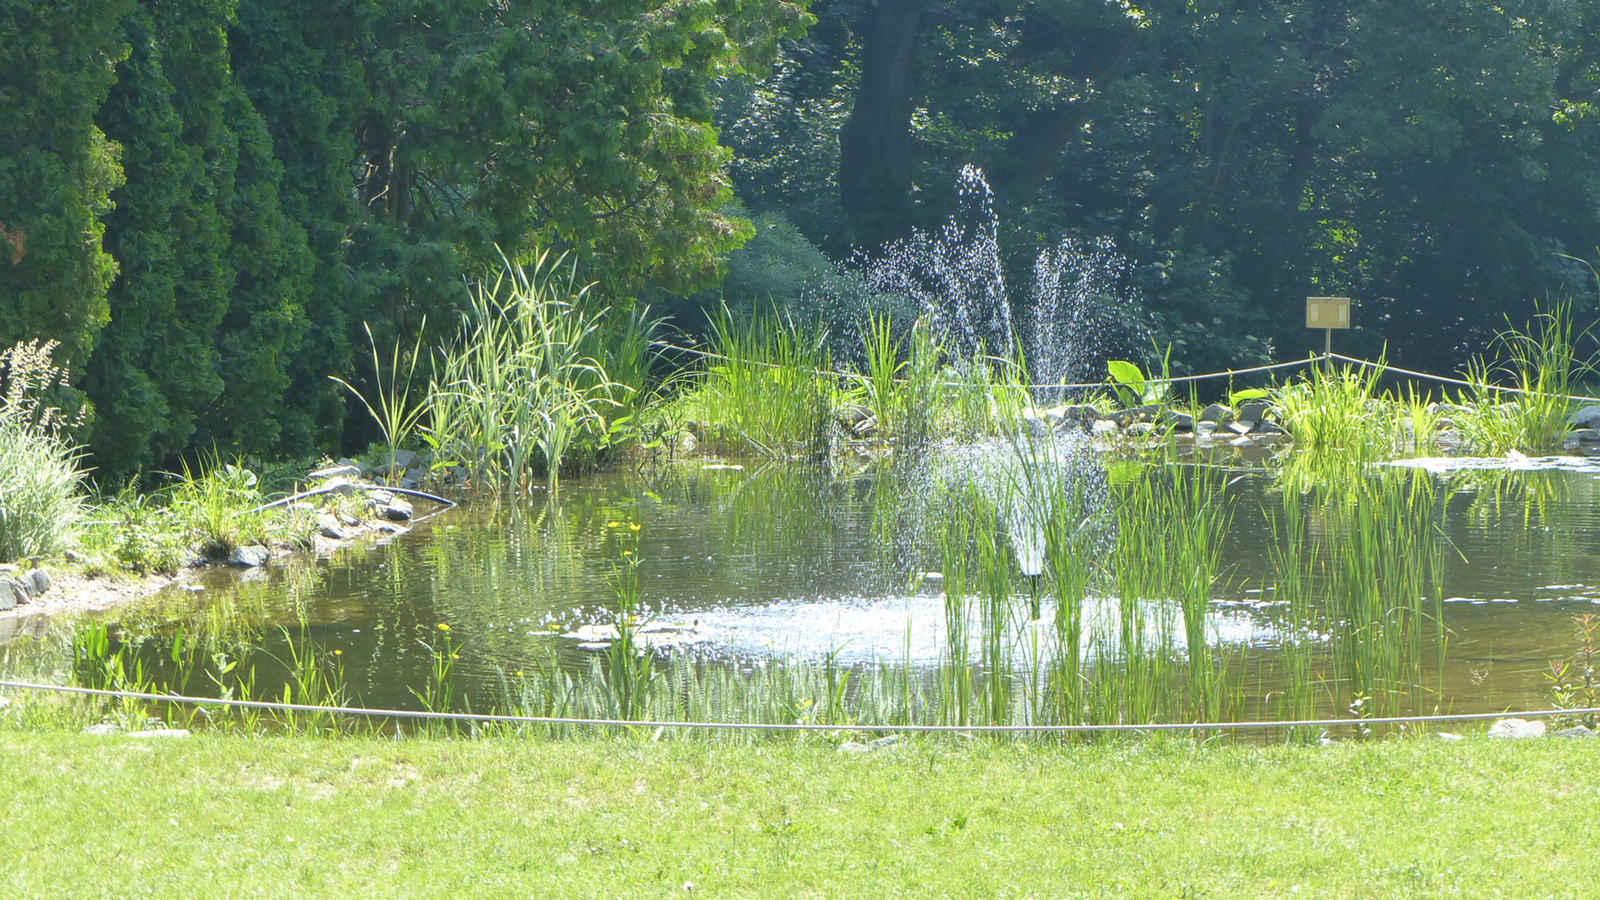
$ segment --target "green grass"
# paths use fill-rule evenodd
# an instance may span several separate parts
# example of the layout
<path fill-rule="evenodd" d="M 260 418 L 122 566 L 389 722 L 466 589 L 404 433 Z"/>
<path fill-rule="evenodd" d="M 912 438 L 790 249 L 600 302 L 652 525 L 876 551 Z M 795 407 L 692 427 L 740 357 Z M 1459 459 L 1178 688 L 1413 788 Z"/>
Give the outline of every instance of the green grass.
<path fill-rule="evenodd" d="M 1591 897 L 1597 866 L 1587 841 L 1600 775 L 1600 757 L 1585 743 L 1411 740 L 1327 748 L 1198 747 L 1188 742 L 1117 743 L 1069 748 L 912 741 L 862 756 L 835 753 L 836 740 L 715 748 L 631 737 L 585 742 L 196 738 L 164 741 L 0 730 L 0 814 L 8 824 L 8 852 L 0 857 L 0 889 L 10 896 L 345 896 L 385 890 L 411 896 L 532 897 L 1281 897 Z"/>

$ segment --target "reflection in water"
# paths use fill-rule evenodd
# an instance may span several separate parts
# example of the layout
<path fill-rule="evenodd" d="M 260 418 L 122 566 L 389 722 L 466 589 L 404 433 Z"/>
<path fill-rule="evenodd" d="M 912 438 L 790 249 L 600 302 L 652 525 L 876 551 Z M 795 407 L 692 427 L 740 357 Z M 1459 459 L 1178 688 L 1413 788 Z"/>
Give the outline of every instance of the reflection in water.
<path fill-rule="evenodd" d="M 921 576 L 940 567 L 941 523 L 916 520 L 936 515 L 907 463 L 882 461 L 820 466 L 747 464 L 744 469 L 684 465 L 600 476 L 565 486 L 560 498 L 473 503 L 384 545 L 348 548 L 314 566 L 274 568 L 265 580 L 240 584 L 219 574 L 200 592 L 178 592 L 107 615 L 160 673 L 175 633 L 235 660 L 253 646 L 261 693 L 286 676 L 287 641 L 300 636 L 340 660 L 357 703 L 416 708 L 414 689 L 426 684 L 439 624 L 450 626 L 462 692 L 478 710 L 504 702 L 503 680 L 554 662 L 570 674 L 586 672 L 596 655 L 559 635 L 581 624 L 604 622 L 614 598 L 607 581 L 623 545 L 607 536 L 621 528 L 636 536 L 643 596 L 653 621 L 682 629 L 686 659 L 751 661 L 772 655 L 838 666 L 936 666 L 953 654 L 944 582 Z M 1600 484 L 1591 472 L 1469 472 L 1360 474 L 1352 491 L 1308 489 L 1315 477 L 1248 474 L 1215 479 L 1234 515 L 1220 549 L 1219 581 L 1196 621 L 1178 596 L 1146 587 L 1131 608 L 1104 569 L 1112 555 L 1094 552 L 1080 611 L 1082 678 L 1110 689 L 1126 659 L 1119 645 L 1093 636 L 1123 633 L 1128 610 L 1138 609 L 1150 665 L 1189 658 L 1188 644 L 1203 640 L 1232 716 L 1339 714 L 1365 696 L 1376 713 L 1413 709 L 1461 712 L 1545 705 L 1547 660 L 1573 652 L 1571 616 L 1600 604 Z M 1029 580 L 1012 578 L 1006 648 L 985 672 L 1010 680 L 1058 633 L 1054 603 L 1028 607 Z M 67 642 L 58 635 L 8 645 L 9 665 L 51 675 L 63 671 Z M 1176 693 L 1213 689 L 1174 669 L 1170 681 Z M 1013 716 L 1035 715 L 1023 693 Z"/>

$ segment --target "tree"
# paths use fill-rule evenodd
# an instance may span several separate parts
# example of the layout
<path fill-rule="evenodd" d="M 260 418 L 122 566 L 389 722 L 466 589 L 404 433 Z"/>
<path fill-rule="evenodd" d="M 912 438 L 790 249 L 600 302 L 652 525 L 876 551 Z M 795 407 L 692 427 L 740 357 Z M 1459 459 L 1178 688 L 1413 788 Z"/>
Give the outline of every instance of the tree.
<path fill-rule="evenodd" d="M 109 194 L 121 181 L 116 147 L 95 125 L 94 116 L 113 83 L 113 67 L 127 53 L 118 36 L 117 21 L 126 7 L 125 0 L 86 0 L 69 4 L 19 0 L 0 0 L 0 117 L 0 346 L 38 337 L 60 340 L 57 362 L 81 368 L 108 316 L 107 289 L 116 271 L 116 262 L 103 250 L 101 217 L 110 207 Z"/>

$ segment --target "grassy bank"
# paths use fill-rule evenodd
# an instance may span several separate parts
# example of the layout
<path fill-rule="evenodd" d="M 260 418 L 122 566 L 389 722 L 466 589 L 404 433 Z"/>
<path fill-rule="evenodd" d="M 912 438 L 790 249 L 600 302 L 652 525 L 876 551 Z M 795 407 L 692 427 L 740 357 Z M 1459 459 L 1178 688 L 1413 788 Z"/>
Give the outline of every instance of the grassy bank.
<path fill-rule="evenodd" d="M 832 743 L 709 747 L 626 738 L 589 742 L 254 739 L 212 735 L 172 741 L 9 730 L 0 733 L 0 820 L 7 822 L 7 853 L 0 855 L 0 889 L 10 896 L 171 896 L 201 887 L 210 896 L 329 896 L 402 885 L 406 896 L 743 897 L 1263 897 L 1590 896 L 1599 867 L 1585 838 L 1600 789 L 1600 742 L 1419 739 L 1321 748 L 1198 747 L 1188 742 L 1125 743 L 1069 748 L 912 742 L 861 755 L 837 754 Z"/>

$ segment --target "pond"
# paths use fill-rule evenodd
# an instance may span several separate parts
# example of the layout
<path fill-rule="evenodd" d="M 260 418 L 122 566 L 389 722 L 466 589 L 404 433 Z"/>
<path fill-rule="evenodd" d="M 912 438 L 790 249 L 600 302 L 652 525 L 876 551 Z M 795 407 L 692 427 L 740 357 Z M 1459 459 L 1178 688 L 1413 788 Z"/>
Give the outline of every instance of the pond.
<path fill-rule="evenodd" d="M 1368 468 L 1336 476 L 1358 484 L 1399 486 L 1371 495 L 1304 488 L 1280 460 L 1240 456 L 1150 464 L 1090 454 L 1099 505 L 1125 503 L 1126 483 L 1169 470 L 1188 471 L 1209 492 L 1198 502 L 1226 513 L 1199 609 L 1155 592 L 1184 528 L 1182 521 L 1119 519 L 1078 548 L 1086 562 L 1073 667 L 1062 669 L 1055 603 L 1023 563 L 1023 541 L 1004 541 L 1004 586 L 984 586 L 982 566 L 967 561 L 969 603 L 955 608 L 947 594 L 948 533 L 929 520 L 952 513 L 927 498 L 942 489 L 925 462 L 863 459 L 825 464 L 693 461 L 572 479 L 553 497 L 471 502 L 385 543 L 347 547 L 310 565 L 274 565 L 245 577 L 205 572 L 191 586 L 100 617 L 158 673 L 167 665 L 174 633 L 208 652 L 184 689 L 216 695 L 230 661 L 250 661 L 254 694 L 276 697 L 305 652 L 339 669 L 349 702 L 371 707 L 416 708 L 441 701 L 427 689 L 441 659 L 449 660 L 452 709 L 510 709 L 529 675 L 604 682 L 620 579 L 637 574 L 648 668 L 759 679 L 786 667 L 826 673 L 839 698 L 893 672 L 918 686 L 926 719 L 958 721 L 925 697 L 969 690 L 959 722 L 1048 720 L 1029 692 L 1057 677 L 1080 683 L 1062 720 L 1245 718 L 1516 710 L 1551 705 L 1550 663 L 1580 650 L 1575 617 L 1600 611 L 1600 471 L 1575 458 L 1560 466 L 1511 471 L 1495 462 Z M 1118 580 L 1122 543 L 1144 545 L 1155 569 L 1142 581 Z M 57 673 L 71 665 L 66 639 L 18 657 Z M 1179 701 L 1136 699 L 1130 685 L 1142 677 Z M 1388 547 L 1432 560 L 1409 576 L 1408 561 L 1384 556 Z M 1014 536 L 1026 531 L 1002 512 L 987 521 Z M 1369 569 L 1376 608 L 1355 603 Z M 822 700 L 800 697 L 800 714 Z"/>

